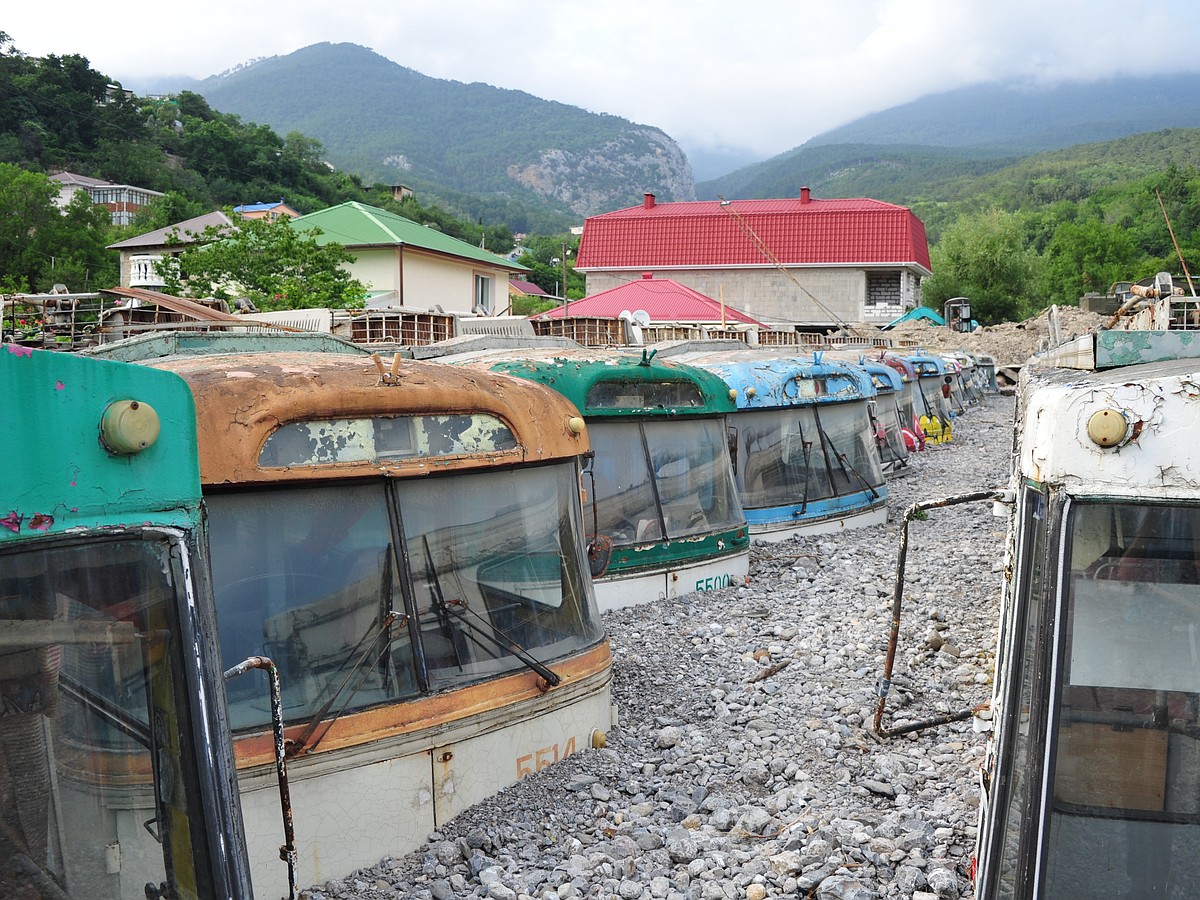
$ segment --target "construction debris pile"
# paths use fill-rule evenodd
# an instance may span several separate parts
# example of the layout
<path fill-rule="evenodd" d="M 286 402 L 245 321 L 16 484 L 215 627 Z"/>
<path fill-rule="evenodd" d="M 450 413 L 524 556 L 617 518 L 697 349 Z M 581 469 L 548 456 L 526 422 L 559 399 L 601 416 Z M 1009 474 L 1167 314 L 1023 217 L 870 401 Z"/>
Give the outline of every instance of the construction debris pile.
<path fill-rule="evenodd" d="M 1058 306 L 1043 311 L 1036 316 L 1020 322 L 1008 322 L 990 326 L 982 326 L 973 332 L 959 332 L 922 321 L 907 322 L 885 332 L 868 325 L 855 325 L 857 334 L 915 341 L 928 350 L 958 349 L 990 355 L 1000 367 L 1020 366 L 1031 356 L 1041 350 L 1104 325 L 1109 317 L 1074 307 Z M 1051 334 L 1055 319 L 1057 329 L 1052 340 Z"/>

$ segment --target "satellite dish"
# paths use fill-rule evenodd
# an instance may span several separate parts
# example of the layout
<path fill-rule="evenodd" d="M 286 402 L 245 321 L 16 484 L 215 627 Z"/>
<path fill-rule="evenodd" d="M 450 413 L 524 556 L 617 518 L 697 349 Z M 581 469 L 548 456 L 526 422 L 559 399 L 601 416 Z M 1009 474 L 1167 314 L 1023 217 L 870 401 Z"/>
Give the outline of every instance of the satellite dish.
<path fill-rule="evenodd" d="M 623 320 L 629 322 L 633 322 L 633 316 L 632 312 L 626 309 L 621 311 L 618 316 L 618 319 Z"/>
<path fill-rule="evenodd" d="M 651 322 L 651 318 L 647 311 L 639 309 L 632 313 L 632 319 L 634 323 L 643 328 L 648 327 Z"/>

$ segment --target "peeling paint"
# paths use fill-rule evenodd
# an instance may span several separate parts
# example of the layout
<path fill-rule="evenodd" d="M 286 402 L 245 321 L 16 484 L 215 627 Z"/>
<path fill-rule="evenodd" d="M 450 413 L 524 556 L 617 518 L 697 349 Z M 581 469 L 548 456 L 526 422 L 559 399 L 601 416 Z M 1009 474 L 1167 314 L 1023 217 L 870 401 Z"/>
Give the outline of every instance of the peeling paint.
<path fill-rule="evenodd" d="M 1176 438 L 1200 419 L 1200 412 L 1195 403 L 1200 383 L 1200 358 L 1141 364 L 1136 381 L 1127 369 L 1089 373 L 1078 370 L 1027 369 L 1022 375 L 1024 392 L 1030 398 L 1022 416 L 1026 438 L 1021 441 L 1021 470 L 1043 482 L 1067 484 L 1069 489 L 1091 492 L 1110 490 L 1117 494 L 1136 493 L 1137 471 L 1157 471 L 1164 495 L 1194 491 L 1200 484 L 1200 447 L 1190 446 Z M 1128 439 L 1108 447 L 1097 446 L 1088 435 L 1087 423 L 1092 415 L 1103 410 L 1117 410 L 1131 423 Z"/>

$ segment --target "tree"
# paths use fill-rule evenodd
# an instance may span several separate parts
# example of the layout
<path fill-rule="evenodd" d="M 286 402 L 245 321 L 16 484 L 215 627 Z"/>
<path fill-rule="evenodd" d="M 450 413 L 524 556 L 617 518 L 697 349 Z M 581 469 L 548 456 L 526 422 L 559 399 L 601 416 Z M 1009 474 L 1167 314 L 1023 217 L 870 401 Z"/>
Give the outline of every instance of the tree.
<path fill-rule="evenodd" d="M 79 191 L 55 220 L 47 224 L 45 245 L 51 252 L 50 260 L 33 286 L 39 291 L 48 291 L 58 284 L 63 284 L 71 291 L 91 291 L 116 285 L 120 279 L 119 258 L 105 247 L 120 231 L 111 224 L 111 215 L 105 206 L 95 203 L 85 192 Z"/>
<path fill-rule="evenodd" d="M 54 202 L 58 189 L 45 175 L 27 171 L 15 165 L 0 163 L 0 208 L 5 212 L 0 218 L 0 273 L 12 283 L 24 283 L 35 288 L 43 282 L 43 272 L 48 270 L 55 255 L 54 240 L 60 226 L 61 215 Z"/>
<path fill-rule="evenodd" d="M 1018 319 L 1042 307 L 1041 299 L 1034 294 L 1038 257 L 1027 248 L 1025 228 L 1021 216 L 993 209 L 985 212 L 962 217 L 947 228 L 938 244 L 931 251 L 931 268 L 935 274 L 924 282 L 922 289 L 925 304 L 939 309 L 945 300 L 959 296 L 970 297 L 974 317 L 985 324 Z"/>
<path fill-rule="evenodd" d="M 525 278 L 551 294 L 573 300 L 585 297 L 585 280 L 583 275 L 576 273 L 573 264 L 579 245 L 577 236 L 568 233 L 550 236 L 531 235 L 526 238 L 523 252 L 517 261 L 531 270 Z M 566 285 L 563 291 L 563 254 L 565 248 L 566 254 Z"/>
<path fill-rule="evenodd" d="M 133 221 L 133 227 L 137 233 L 149 232 L 204 215 L 210 209 L 203 204 L 190 200 L 184 195 L 176 191 L 168 191 L 161 197 L 155 198 L 151 203 L 136 214 Z"/>
<path fill-rule="evenodd" d="M 239 221 L 235 231 L 227 236 L 212 226 L 204 230 L 198 242 L 185 249 L 178 258 L 178 266 L 164 266 L 162 270 L 168 293 L 198 297 L 212 296 L 228 300 L 238 297 L 249 298 L 258 309 L 265 311 L 316 307 L 347 308 L 361 307 L 367 288 L 341 266 L 355 258 L 339 243 L 318 244 L 319 230 L 301 231 L 293 228 L 288 218 L 266 219 L 244 219 Z"/>
<path fill-rule="evenodd" d="M 1042 257 L 1042 275 L 1043 294 L 1049 303 L 1075 305 L 1084 293 L 1092 291 L 1104 293 L 1114 282 L 1131 278 L 1142 256 L 1133 239 L 1125 229 L 1093 219 L 1077 223 L 1065 222 L 1058 226 Z"/>

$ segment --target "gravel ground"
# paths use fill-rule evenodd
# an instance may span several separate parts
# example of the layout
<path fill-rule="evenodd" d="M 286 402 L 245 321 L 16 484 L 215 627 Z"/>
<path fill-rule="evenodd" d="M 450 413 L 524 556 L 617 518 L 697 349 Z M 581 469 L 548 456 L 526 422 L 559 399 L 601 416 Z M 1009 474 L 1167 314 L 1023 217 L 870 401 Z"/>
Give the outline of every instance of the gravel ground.
<path fill-rule="evenodd" d="M 466 811 L 415 852 L 304 892 L 307 899 L 491 897 L 495 900 L 591 898 L 749 898 L 795 896 L 834 900 L 889 898 L 944 900 L 968 896 L 986 723 L 974 718 L 881 741 L 870 731 L 888 642 L 900 516 L 910 503 L 1007 485 L 1013 404 L 1011 396 L 991 396 L 959 420 L 954 443 L 914 457 L 907 473 L 889 480 L 891 514 L 886 525 L 753 547 L 749 585 L 605 614 L 615 658 L 613 693 L 620 720 L 604 749 L 579 752 Z M 885 727 L 978 706 L 990 698 L 1005 521 L 991 516 L 990 504 L 974 503 L 932 511 L 911 526 L 902 627 Z"/>

